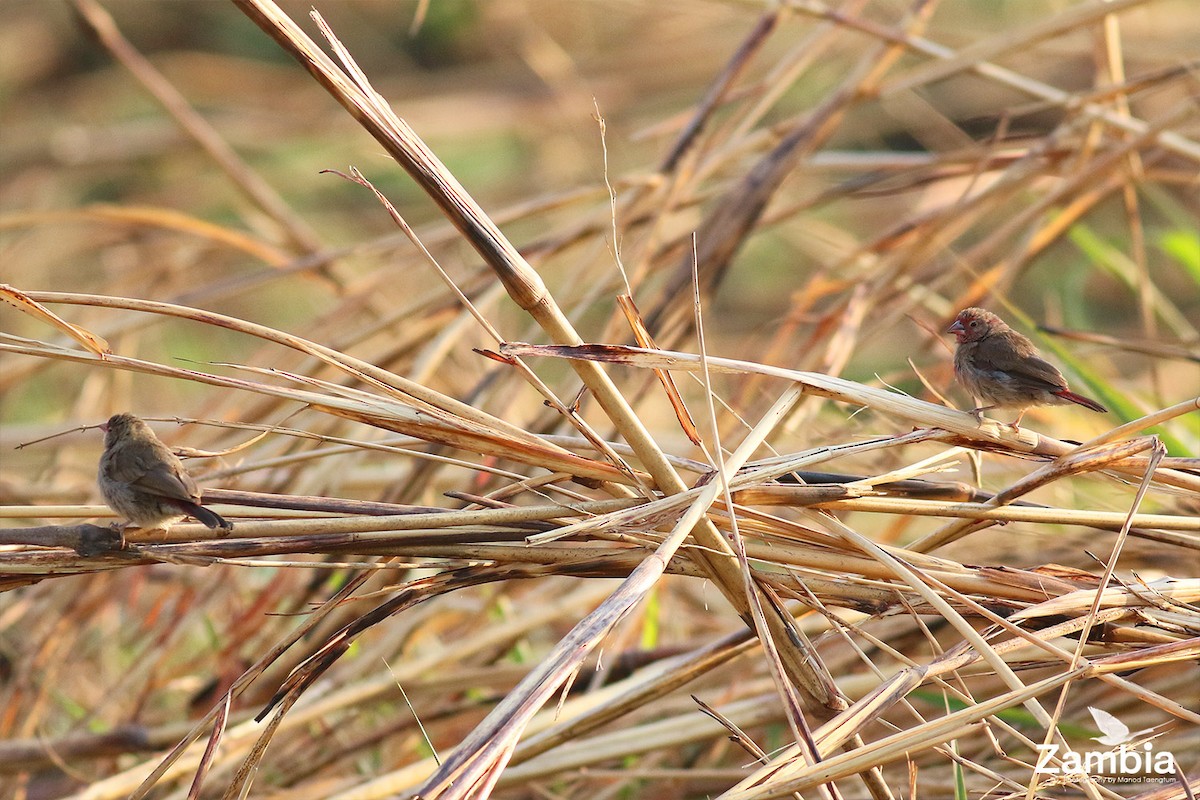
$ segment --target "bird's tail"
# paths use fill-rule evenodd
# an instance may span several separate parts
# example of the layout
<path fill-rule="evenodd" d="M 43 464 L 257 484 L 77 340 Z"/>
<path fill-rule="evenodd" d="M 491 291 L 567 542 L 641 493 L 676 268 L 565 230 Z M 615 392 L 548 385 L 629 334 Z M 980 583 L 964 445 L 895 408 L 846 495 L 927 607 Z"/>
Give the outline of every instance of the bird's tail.
<path fill-rule="evenodd" d="M 233 525 L 215 512 L 197 504 L 188 504 L 186 510 L 188 514 L 202 523 L 209 528 L 220 528 L 226 530 L 231 530 Z"/>
<path fill-rule="evenodd" d="M 1108 409 L 1099 403 L 1088 398 L 1072 392 L 1066 389 L 1063 389 L 1052 393 L 1061 398 L 1085 407 L 1093 411 L 1101 413 L 1106 413 Z"/>

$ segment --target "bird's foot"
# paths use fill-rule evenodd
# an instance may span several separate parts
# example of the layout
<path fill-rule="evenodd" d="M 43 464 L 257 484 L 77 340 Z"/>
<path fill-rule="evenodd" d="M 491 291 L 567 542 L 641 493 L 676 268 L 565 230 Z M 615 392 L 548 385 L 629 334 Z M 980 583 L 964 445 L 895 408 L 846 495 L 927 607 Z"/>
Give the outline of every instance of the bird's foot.
<path fill-rule="evenodd" d="M 121 523 L 115 522 L 110 523 L 108 527 L 115 532 L 118 537 L 119 544 L 117 549 L 123 550 L 127 548 L 127 540 L 125 534 L 125 530 L 132 524 L 126 521 Z"/>

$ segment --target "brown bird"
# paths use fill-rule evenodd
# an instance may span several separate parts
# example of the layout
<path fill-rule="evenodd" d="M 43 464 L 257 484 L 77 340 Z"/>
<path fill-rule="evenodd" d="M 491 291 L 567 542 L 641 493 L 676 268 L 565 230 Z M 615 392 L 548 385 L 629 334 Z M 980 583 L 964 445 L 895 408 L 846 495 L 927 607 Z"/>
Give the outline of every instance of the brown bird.
<path fill-rule="evenodd" d="M 101 492 L 108 505 L 131 524 L 144 529 L 166 529 L 186 516 L 191 516 L 210 528 L 232 529 L 233 525 L 216 513 L 200 505 L 201 495 L 196 483 L 184 470 L 178 457 L 160 441 L 149 426 L 133 414 L 122 413 L 113 416 L 101 427 L 105 432 L 105 449 L 100 459 L 98 481 Z"/>
<path fill-rule="evenodd" d="M 1104 413 L 1108 410 L 1099 403 L 1070 391 L 1066 379 L 1056 367 L 1039 357 L 1037 349 L 1027 337 L 1012 329 L 994 313 L 978 308 L 966 308 L 959 313 L 947 332 L 955 334 L 958 344 L 954 360 L 955 373 L 961 384 L 975 397 L 987 404 L 973 409 L 972 413 L 981 419 L 983 411 L 1000 407 L 1016 408 L 1020 411 L 1011 426 L 1016 430 L 1027 408 L 1036 405 L 1076 403 L 1096 412 Z"/>

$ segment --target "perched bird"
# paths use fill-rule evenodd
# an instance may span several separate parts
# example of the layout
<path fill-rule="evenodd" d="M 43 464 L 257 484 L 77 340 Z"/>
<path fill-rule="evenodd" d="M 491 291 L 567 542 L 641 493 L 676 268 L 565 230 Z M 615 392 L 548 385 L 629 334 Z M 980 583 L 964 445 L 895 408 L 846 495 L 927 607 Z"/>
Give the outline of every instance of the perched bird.
<path fill-rule="evenodd" d="M 113 416 L 101 427 L 105 432 L 105 448 L 99 463 L 98 485 L 107 504 L 130 523 L 140 528 L 165 530 L 186 516 L 191 516 L 210 528 L 232 529 L 233 525 L 216 513 L 200 505 L 201 495 L 196 483 L 184 470 L 180 461 L 170 449 L 160 441 L 149 426 L 133 414 L 122 413 Z"/>
<path fill-rule="evenodd" d="M 1104 413 L 1108 410 L 1099 403 L 1070 391 L 1066 380 L 1057 368 L 1041 358 L 1032 342 L 1022 334 L 1013 330 L 995 314 L 979 308 L 966 308 L 959 313 L 947 332 L 955 335 L 958 343 L 954 359 L 956 378 L 975 397 L 987 404 L 973 409 L 976 418 L 982 418 L 982 411 L 1002 407 L 1018 409 L 1018 416 L 1011 426 L 1016 429 L 1028 408 L 1035 405 L 1076 403 L 1096 412 Z"/>

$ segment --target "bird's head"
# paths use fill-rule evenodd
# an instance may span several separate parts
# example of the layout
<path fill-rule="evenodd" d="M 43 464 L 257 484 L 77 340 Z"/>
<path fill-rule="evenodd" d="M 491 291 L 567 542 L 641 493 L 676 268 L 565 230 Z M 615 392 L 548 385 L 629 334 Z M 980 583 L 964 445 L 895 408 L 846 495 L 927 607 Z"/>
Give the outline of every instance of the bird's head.
<path fill-rule="evenodd" d="M 139 418 L 133 414 L 126 412 L 111 416 L 100 428 L 105 432 L 105 446 L 110 447 L 115 443 L 143 429 L 148 429 L 147 425 Z"/>
<path fill-rule="evenodd" d="M 979 308 L 971 307 L 960 311 L 952 325 L 945 332 L 954 334 L 959 344 L 978 341 L 994 331 L 1001 330 L 1008 326 L 993 313 Z"/>

